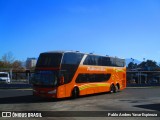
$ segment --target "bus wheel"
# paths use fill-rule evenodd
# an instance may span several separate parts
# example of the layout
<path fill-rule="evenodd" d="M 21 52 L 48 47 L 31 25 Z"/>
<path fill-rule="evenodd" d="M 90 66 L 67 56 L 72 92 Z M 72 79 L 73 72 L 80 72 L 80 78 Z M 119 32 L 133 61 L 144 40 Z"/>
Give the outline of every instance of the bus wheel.
<path fill-rule="evenodd" d="M 116 92 L 115 91 L 115 87 L 113 83 L 110 87 L 110 93 Z"/>
<path fill-rule="evenodd" d="M 116 85 L 118 90 L 116 91 L 119 92 L 120 92 L 120 85 L 118 84 Z"/>
<path fill-rule="evenodd" d="M 110 87 L 110 93 L 114 93 L 118 92 L 118 86 L 116 84 L 116 87 L 113 83 Z"/>
<path fill-rule="evenodd" d="M 79 97 L 79 88 L 78 87 L 74 87 L 74 89 L 72 91 L 72 98 L 74 99 Z"/>
<path fill-rule="evenodd" d="M 116 84 L 114 91 L 114 93 L 118 92 L 118 86 Z"/>

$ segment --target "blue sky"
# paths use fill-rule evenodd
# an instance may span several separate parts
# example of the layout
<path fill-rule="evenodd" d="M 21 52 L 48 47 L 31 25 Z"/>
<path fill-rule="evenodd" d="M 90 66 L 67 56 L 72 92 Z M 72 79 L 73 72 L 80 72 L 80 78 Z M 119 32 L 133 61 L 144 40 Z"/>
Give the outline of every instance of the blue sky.
<path fill-rule="evenodd" d="M 11 51 L 15 58 L 16 59 L 25 61 L 29 57 L 38 57 L 39 53 L 48 51 L 57 50 L 76 50 L 88 53 L 93 52 L 96 54 L 105 55 L 116 56 L 124 58 L 132 58 L 140 60 L 143 60 L 143 58 L 150 59 L 154 60 L 158 62 L 160 61 L 160 0 L 0 0 L 0 58 L 5 54 Z"/>

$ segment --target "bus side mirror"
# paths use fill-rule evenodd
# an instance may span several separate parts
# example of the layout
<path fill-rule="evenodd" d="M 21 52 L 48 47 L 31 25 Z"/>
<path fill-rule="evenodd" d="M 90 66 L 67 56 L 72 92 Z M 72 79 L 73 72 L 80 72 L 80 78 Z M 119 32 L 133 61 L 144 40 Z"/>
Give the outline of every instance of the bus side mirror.
<path fill-rule="evenodd" d="M 61 76 L 60 79 L 60 85 L 64 84 L 64 76 Z"/>

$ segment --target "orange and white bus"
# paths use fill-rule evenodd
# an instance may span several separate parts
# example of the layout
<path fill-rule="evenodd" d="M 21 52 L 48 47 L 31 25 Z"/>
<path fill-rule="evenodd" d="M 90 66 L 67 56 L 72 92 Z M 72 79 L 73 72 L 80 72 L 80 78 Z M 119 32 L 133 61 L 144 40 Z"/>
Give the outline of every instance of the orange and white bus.
<path fill-rule="evenodd" d="M 71 97 L 75 98 L 82 95 L 92 94 L 104 92 L 108 92 L 115 93 L 120 90 L 122 90 L 127 87 L 126 86 L 126 72 L 125 61 L 126 60 L 115 57 L 103 56 L 98 55 L 81 53 L 76 51 L 77 52 L 69 51 L 52 51 L 54 52 L 49 52 L 41 53 L 38 59 L 35 70 L 35 74 L 32 82 L 33 84 L 33 95 L 38 96 L 52 98 L 58 98 Z"/>

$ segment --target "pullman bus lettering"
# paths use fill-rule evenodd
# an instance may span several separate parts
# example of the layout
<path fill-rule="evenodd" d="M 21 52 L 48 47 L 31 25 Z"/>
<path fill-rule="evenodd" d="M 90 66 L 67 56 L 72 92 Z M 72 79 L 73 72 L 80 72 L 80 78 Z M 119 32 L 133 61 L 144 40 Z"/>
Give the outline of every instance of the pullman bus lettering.
<path fill-rule="evenodd" d="M 105 68 L 101 67 L 89 67 L 88 66 L 87 71 L 105 71 Z"/>
<path fill-rule="evenodd" d="M 33 89 L 33 95 L 38 96 L 50 98 L 58 98 L 71 97 L 75 98 L 84 95 L 89 94 L 93 94 L 102 92 L 106 92 L 115 93 L 126 88 L 126 72 L 125 61 L 126 60 L 115 57 L 103 56 L 91 54 L 87 54 L 78 52 L 68 51 L 55 51 L 51 52 L 45 52 L 40 54 L 35 68 L 35 73 L 32 79 Z"/>

